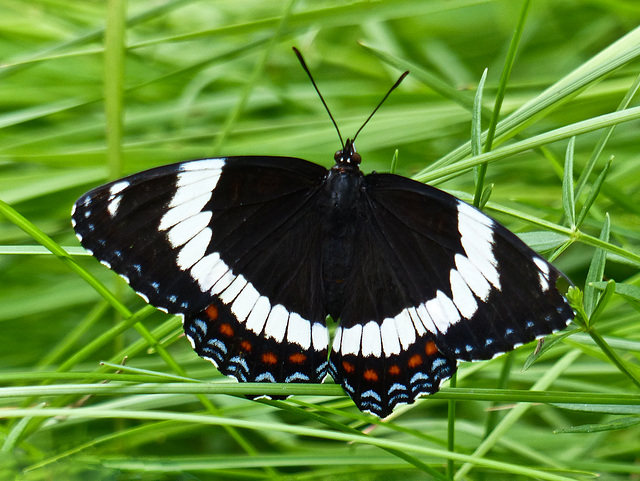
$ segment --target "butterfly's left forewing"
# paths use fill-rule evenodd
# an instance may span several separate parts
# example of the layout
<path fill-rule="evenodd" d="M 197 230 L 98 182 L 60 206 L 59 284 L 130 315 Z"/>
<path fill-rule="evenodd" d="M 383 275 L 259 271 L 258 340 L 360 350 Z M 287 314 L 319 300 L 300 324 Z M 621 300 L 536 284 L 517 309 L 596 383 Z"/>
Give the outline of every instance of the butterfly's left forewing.
<path fill-rule="evenodd" d="M 359 248 L 350 277 L 344 281 L 348 289 L 341 315 L 342 321 L 333 344 L 330 371 L 349 393 L 360 408 L 384 417 L 399 403 L 411 403 L 418 395 L 436 392 L 442 382 L 455 372 L 457 361 L 487 359 L 527 342 L 565 327 L 573 317 L 573 312 L 555 285 L 560 273 L 509 231 L 473 207 L 435 188 L 396 175 L 372 174 L 365 178 L 365 197 L 356 244 Z"/>
<path fill-rule="evenodd" d="M 76 202 L 72 216 L 75 230 L 83 246 L 102 262 L 126 279 L 135 290 L 153 305 L 184 316 L 184 329 L 198 354 L 214 362 L 223 373 L 244 381 L 297 382 L 320 382 L 326 375 L 327 330 L 325 326 L 319 257 L 311 247 L 320 242 L 318 215 L 313 202 L 327 169 L 299 159 L 279 157 L 232 157 L 191 161 L 152 169 L 100 187 L 86 194 Z"/>

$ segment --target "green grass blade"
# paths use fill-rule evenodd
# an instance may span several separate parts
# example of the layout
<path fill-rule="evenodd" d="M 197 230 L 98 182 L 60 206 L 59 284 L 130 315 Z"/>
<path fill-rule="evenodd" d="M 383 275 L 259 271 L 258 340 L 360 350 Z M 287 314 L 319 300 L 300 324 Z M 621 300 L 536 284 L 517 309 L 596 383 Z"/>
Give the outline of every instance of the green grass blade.
<path fill-rule="evenodd" d="M 570 230 L 575 230 L 576 226 L 576 214 L 573 181 L 573 160 L 575 144 L 575 137 L 572 137 L 569 141 L 566 151 L 563 181 L 563 193 L 562 198 L 563 202 L 564 214 L 569 224 Z"/>
<path fill-rule="evenodd" d="M 107 163 L 109 170 L 109 178 L 112 180 L 122 176 L 122 170 L 123 108 L 124 90 L 126 13 L 127 0 L 109 0 L 108 5 L 105 38 L 105 102 L 107 145 Z"/>
<path fill-rule="evenodd" d="M 474 104 L 472 112 L 471 133 L 472 156 L 476 156 L 480 154 L 482 150 L 482 114 L 482 95 L 488 71 L 489 70 L 485 69 L 479 83 L 474 100 Z M 487 168 L 487 164 L 485 163 L 475 167 L 475 190 L 473 204 L 476 207 L 480 207 L 482 199 L 482 195 L 484 188 L 484 182 Z"/>
<path fill-rule="evenodd" d="M 607 143 L 615 128 L 615 125 L 605 129 L 598 141 L 585 167 L 581 173 L 576 186 L 576 198 L 579 198 L 594 168 L 596 163 Z M 640 85 L 640 75 L 638 75 L 626 93 L 622 101 L 618 106 L 617 111 L 620 111 L 626 109 L 635 95 Z"/>
<path fill-rule="evenodd" d="M 612 44 L 540 94 L 526 103 L 500 122 L 496 130 L 496 139 L 501 143 L 510 138 L 527 126 L 549 114 L 586 87 L 601 79 L 623 65 L 636 59 L 640 54 L 640 26 Z M 464 144 L 430 166 L 431 169 L 438 169 L 467 156 L 470 152 L 469 144 Z"/>
<path fill-rule="evenodd" d="M 594 183 L 581 209 L 580 213 L 576 222 L 576 226 L 579 228 L 584 222 L 591 208 L 594 204 L 600 192 L 610 170 L 613 158 L 610 158 Z"/>
<path fill-rule="evenodd" d="M 462 160 L 452 165 L 445 166 L 434 170 L 426 169 L 413 176 L 417 180 L 428 183 L 453 174 L 460 173 L 484 162 L 491 163 L 513 156 L 519 153 L 565 139 L 626 122 L 640 118 L 640 106 L 618 112 L 614 112 L 559 128 L 494 150 L 469 159 Z"/>
<path fill-rule="evenodd" d="M 584 306 L 587 316 L 591 317 L 597 304 L 599 295 L 595 287 L 590 284 L 594 282 L 599 282 L 603 279 L 606 260 L 606 255 L 604 250 L 597 248 L 594 254 L 587 274 L 584 292 Z M 600 240 L 608 243 L 610 231 L 610 219 L 607 214 L 601 230 Z"/>
<path fill-rule="evenodd" d="M 514 65 L 518 48 L 520 44 L 530 9 L 531 4 L 531 0 L 525 0 L 522 5 L 518 22 L 511 40 L 500 78 L 490 122 L 487 132 L 484 151 L 487 152 L 493 148 L 493 143 L 498 125 L 498 120 L 500 116 L 508 84 Z"/>

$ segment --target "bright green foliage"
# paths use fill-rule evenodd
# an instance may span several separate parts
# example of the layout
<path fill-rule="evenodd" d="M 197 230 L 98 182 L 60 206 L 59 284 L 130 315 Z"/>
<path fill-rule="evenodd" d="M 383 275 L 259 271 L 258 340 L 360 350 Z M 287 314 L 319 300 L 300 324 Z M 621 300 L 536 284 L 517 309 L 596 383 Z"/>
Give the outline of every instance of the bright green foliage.
<path fill-rule="evenodd" d="M 346 2 L 142 0 L 123 1 L 3 0 L 0 4 L 0 404 L 0 479 L 39 480 L 320 479 L 324 480 L 503 479 L 582 479 L 596 473 L 611 481 L 638 475 L 640 382 L 640 110 L 636 96 L 640 50 L 640 6 L 636 0 L 602 2 L 542 0 L 399 0 Z M 397 173 L 428 181 L 480 205 L 552 260 L 576 286 L 569 295 L 579 315 L 576 323 L 523 366 L 536 345 L 522 346 L 512 355 L 459 367 L 456 387 L 397 410 L 384 424 L 359 412 L 336 385 L 277 385 L 262 387 L 232 383 L 194 353 L 181 333 L 180 320 L 145 305 L 122 281 L 79 249 L 68 219 L 71 205 L 81 193 L 109 179 L 166 163 L 215 155 L 259 154 L 296 156 L 329 166 L 340 143 L 322 105 L 290 48 L 301 49 L 345 137 L 353 134 L 404 69 L 412 72 L 357 138 L 364 171 L 387 171 L 393 157 Z M 267 390 L 273 395 L 294 395 L 287 401 L 247 401 L 242 395 Z M 484 166 L 476 189 L 473 167 Z M 486 68 L 482 97 L 475 92 Z M 471 157 L 471 138 L 479 155 Z"/>

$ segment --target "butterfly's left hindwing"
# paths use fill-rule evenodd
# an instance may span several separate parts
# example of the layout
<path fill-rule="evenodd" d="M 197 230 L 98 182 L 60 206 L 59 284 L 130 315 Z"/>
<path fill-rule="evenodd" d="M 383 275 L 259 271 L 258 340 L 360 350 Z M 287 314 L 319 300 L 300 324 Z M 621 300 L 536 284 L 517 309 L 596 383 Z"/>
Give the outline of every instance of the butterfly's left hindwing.
<path fill-rule="evenodd" d="M 198 160 L 161 167 L 133 175 L 90 191 L 77 201 L 72 214 L 73 224 L 81 244 L 97 258 L 127 280 L 133 288 L 153 305 L 184 316 L 184 329 L 198 354 L 213 361 L 223 373 L 244 381 L 299 382 L 320 382 L 326 375 L 327 334 L 322 296 L 320 259 L 307 250 L 319 242 L 320 228 L 313 200 L 326 173 L 323 167 L 299 159 L 279 157 L 232 157 Z"/>

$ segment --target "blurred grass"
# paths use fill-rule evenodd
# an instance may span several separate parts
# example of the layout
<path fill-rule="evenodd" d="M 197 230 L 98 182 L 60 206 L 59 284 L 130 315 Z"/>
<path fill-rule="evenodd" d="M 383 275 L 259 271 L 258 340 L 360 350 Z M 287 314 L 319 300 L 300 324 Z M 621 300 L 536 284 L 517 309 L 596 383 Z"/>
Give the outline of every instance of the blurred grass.
<path fill-rule="evenodd" d="M 483 127 L 485 131 L 522 2 L 509 0 L 338 2 L 294 2 L 286 19 L 287 1 L 130 1 L 124 25 L 118 22 L 118 2 L 74 2 L 67 0 L 3 0 L 0 9 L 0 201 L 0 242 L 0 406 L 4 409 L 0 429 L 0 479 L 250 479 L 255 478 L 364 479 L 445 479 L 444 461 L 452 459 L 455 479 L 576 479 L 590 472 L 615 480 L 637 476 L 640 449 L 638 391 L 640 340 L 638 273 L 640 229 L 637 101 L 632 95 L 628 110 L 609 116 L 615 126 L 578 197 L 566 175 L 577 181 L 602 143 L 603 130 L 577 130 L 577 126 L 601 125 L 597 117 L 615 112 L 639 76 L 640 6 L 633 0 L 532 1 L 508 83 L 492 151 L 470 161 L 472 104 L 483 70 L 489 68 L 483 94 Z M 67 257 L 58 247 L 78 248 L 69 223 L 69 209 L 78 195 L 112 177 L 171 162 L 214 155 L 255 154 L 297 156 L 329 166 L 339 144 L 325 111 L 290 49 L 294 44 L 302 51 L 345 137 L 352 135 L 407 64 L 413 71 L 358 138 L 364 171 L 388 171 L 396 148 L 399 152 L 397 173 L 426 179 L 471 201 L 475 186 L 471 165 L 490 158 L 485 185 L 493 185 L 486 209 L 554 260 L 585 294 L 588 306 L 577 320 L 585 333 L 573 334 L 554 344 L 526 371 L 520 371 L 533 346 L 519 348 L 514 357 L 460 366 L 457 387 L 404 408 L 375 430 L 365 429 L 370 418 L 359 413 L 336 386 L 273 386 L 274 392 L 296 394 L 288 401 L 250 402 L 239 395 L 256 387 L 229 384 L 180 337 L 180 321 L 144 306 L 112 273 L 87 256 Z M 509 405 L 533 387 L 555 392 L 552 406 L 541 392 L 511 410 Z M 586 204 L 590 207 L 575 230 L 566 222 Z M 565 154 L 570 137 L 577 134 L 570 168 L 565 171 Z M 457 399 L 454 425 L 447 425 L 447 402 Z M 447 452 L 447 428 L 455 428 L 455 452 Z M 120 379 L 113 365 L 99 366 L 100 360 L 119 364 L 128 356 Z M 39 243 L 55 250 L 64 261 L 42 252 Z M 601 298 L 602 280 L 616 280 Z M 506 362 L 514 362 L 506 380 L 501 370 Z M 134 381 L 143 383 L 137 392 L 124 389 Z M 92 383 L 108 378 L 112 382 L 102 389 Z M 612 166 L 596 181 L 612 156 Z M 505 408 L 487 414 L 488 406 Z"/>

